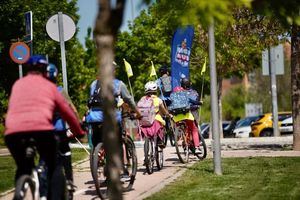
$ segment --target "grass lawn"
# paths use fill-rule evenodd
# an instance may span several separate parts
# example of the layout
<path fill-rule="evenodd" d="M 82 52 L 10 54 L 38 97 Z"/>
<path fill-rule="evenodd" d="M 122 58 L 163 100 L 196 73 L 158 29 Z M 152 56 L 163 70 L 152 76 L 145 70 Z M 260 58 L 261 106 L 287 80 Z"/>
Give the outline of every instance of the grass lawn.
<path fill-rule="evenodd" d="M 16 167 L 13 158 L 10 156 L 2 156 L 4 157 L 0 157 L 0 193 L 1 193 L 13 187 L 14 185 L 13 180 L 14 182 L 14 176 Z M 72 162 L 75 162 L 83 159 L 87 157 L 87 153 L 82 149 L 72 149 Z"/>
<path fill-rule="evenodd" d="M 148 200 L 188 200 L 186 199 L 195 200 L 199 199 L 212 200 L 242 200 L 246 199 L 257 200 L 272 200 L 281 199 L 300 200 L 300 157 L 290 158 L 279 157 L 275 158 L 270 158 L 259 157 L 255 158 L 226 158 L 222 160 L 223 176 L 216 176 L 213 171 L 213 159 L 208 159 L 198 163 L 188 168 L 184 175 L 163 189 L 162 191 L 155 194 L 148 198 Z"/>

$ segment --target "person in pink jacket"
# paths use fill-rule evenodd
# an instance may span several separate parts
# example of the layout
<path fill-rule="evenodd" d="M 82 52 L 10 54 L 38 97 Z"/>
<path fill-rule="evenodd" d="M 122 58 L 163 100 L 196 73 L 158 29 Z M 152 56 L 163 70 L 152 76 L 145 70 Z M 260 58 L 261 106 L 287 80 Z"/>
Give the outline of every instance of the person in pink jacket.
<path fill-rule="evenodd" d="M 57 90 L 57 86 L 45 78 L 48 62 L 44 56 L 38 55 L 33 55 L 28 61 L 25 66 L 28 72 L 26 76 L 16 81 L 13 86 L 9 100 L 8 109 L 5 121 L 5 142 L 10 152 L 14 159 L 17 166 L 15 177 L 15 182 L 21 175 L 26 174 L 30 175 L 34 166 L 34 159 L 26 157 L 26 150 L 29 145 L 30 141 L 34 140 L 36 147 L 41 159 L 43 159 L 48 169 L 47 180 L 48 178 L 48 199 L 62 199 L 64 191 L 64 180 L 60 166 L 56 165 L 57 159 L 57 148 L 58 142 L 54 133 L 53 120 L 54 112 L 58 111 L 62 117 L 69 125 L 74 136 L 83 136 L 85 133 L 81 128 L 80 122 L 71 108 L 61 93 Z"/>

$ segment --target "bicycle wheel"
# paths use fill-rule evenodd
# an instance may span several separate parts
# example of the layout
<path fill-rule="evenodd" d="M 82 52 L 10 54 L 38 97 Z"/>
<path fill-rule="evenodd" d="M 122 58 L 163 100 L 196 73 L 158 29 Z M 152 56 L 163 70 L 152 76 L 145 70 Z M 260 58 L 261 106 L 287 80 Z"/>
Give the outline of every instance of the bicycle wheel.
<path fill-rule="evenodd" d="M 163 155 L 163 149 L 158 147 L 157 143 L 155 146 L 155 158 L 158 171 L 159 169 L 160 171 L 163 167 L 164 156 Z"/>
<path fill-rule="evenodd" d="M 185 126 L 181 125 L 175 125 L 175 147 L 177 155 L 181 163 L 187 163 L 188 161 L 189 153 L 189 149 L 187 144 L 186 143 L 186 139 Z"/>
<path fill-rule="evenodd" d="M 123 153 L 124 157 L 123 164 L 123 172 L 121 175 L 121 181 L 123 189 L 123 191 L 127 191 L 131 190 L 132 187 L 135 180 L 135 178 L 137 171 L 137 157 L 136 152 L 135 145 L 133 141 L 130 137 L 126 135 L 123 139 L 123 144 L 125 148 L 125 150 Z"/>
<path fill-rule="evenodd" d="M 154 163 L 154 150 L 153 143 L 149 138 L 145 137 L 144 149 L 145 161 L 146 170 L 148 174 L 152 174 L 153 173 Z"/>
<path fill-rule="evenodd" d="M 35 196 L 35 184 L 31 177 L 32 176 L 26 175 L 22 175 L 17 181 L 16 185 L 15 192 L 13 199 L 14 200 L 23 200 L 36 199 L 38 198 L 36 194 Z"/>
<path fill-rule="evenodd" d="M 207 148 L 204 138 L 200 132 L 198 132 L 199 136 L 200 148 L 199 146 L 200 152 L 195 154 L 197 158 L 198 157 L 200 160 L 204 160 L 202 159 L 206 158 L 207 154 Z"/>
<path fill-rule="evenodd" d="M 89 159 L 90 163 L 89 161 L 90 167 L 90 169 L 93 180 L 94 180 L 93 169 L 93 153 L 95 148 L 93 146 L 90 151 Z"/>
<path fill-rule="evenodd" d="M 168 136 L 169 138 L 168 133 L 167 131 L 164 137 L 164 145 L 167 146 Z"/>
<path fill-rule="evenodd" d="M 106 175 L 107 174 L 106 163 L 105 153 L 103 143 L 98 143 L 94 149 L 93 154 L 92 164 L 92 168 L 91 169 L 94 182 L 97 193 L 101 199 L 103 199 L 107 198 L 108 185 L 108 181 Z"/>

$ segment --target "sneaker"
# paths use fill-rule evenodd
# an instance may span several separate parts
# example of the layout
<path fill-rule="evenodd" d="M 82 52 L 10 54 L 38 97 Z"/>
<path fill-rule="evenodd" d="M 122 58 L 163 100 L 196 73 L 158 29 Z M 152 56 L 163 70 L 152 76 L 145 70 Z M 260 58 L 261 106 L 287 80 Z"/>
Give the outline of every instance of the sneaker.
<path fill-rule="evenodd" d="M 68 191 L 75 192 L 77 188 L 77 186 L 75 186 L 71 180 L 67 180 L 66 182 L 67 188 Z"/>
<path fill-rule="evenodd" d="M 163 141 L 159 140 L 157 143 L 158 147 L 160 147 L 162 149 L 166 147 Z"/>
<path fill-rule="evenodd" d="M 196 147 L 198 148 L 195 148 L 195 154 L 202 154 L 202 151 L 200 147 Z"/>

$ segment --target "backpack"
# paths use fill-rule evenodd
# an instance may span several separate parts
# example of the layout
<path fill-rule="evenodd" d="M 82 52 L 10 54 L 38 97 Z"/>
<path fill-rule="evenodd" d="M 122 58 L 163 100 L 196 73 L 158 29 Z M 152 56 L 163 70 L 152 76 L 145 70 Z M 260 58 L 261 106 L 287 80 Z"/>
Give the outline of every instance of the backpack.
<path fill-rule="evenodd" d="M 172 92 L 172 88 L 171 77 L 169 76 L 164 76 L 160 78 L 161 82 L 162 92 L 164 93 L 168 93 Z"/>
<path fill-rule="evenodd" d="M 101 107 L 102 103 L 102 100 L 100 96 L 100 83 L 98 79 L 96 82 L 96 86 L 93 93 L 88 100 L 88 107 L 90 108 L 94 107 L 92 108 L 97 107 Z"/>
<path fill-rule="evenodd" d="M 100 92 L 101 88 L 100 87 L 100 83 L 98 79 L 96 82 L 96 86 L 94 90 L 94 92 L 90 97 L 88 101 L 88 107 L 91 108 L 101 108 L 102 104 L 103 104 L 103 100 L 101 99 Z M 121 87 L 120 80 L 114 79 L 113 83 L 115 100 L 116 101 L 116 105 L 120 98 L 119 98 L 121 94 Z"/>
<path fill-rule="evenodd" d="M 142 116 L 142 119 L 140 120 L 140 124 L 142 127 L 146 127 L 151 126 L 154 122 L 156 113 L 155 110 L 154 102 L 153 98 L 146 96 L 144 96 L 138 101 L 137 106 Z"/>
<path fill-rule="evenodd" d="M 191 100 L 199 102 L 200 100 L 198 92 L 192 89 L 188 90 L 188 96 L 190 100 L 191 98 Z M 191 103 L 191 110 L 195 110 L 199 108 L 199 105 L 194 105 L 196 104 Z"/>
<path fill-rule="evenodd" d="M 183 90 L 185 91 L 179 91 L 171 93 L 170 97 L 171 101 L 171 105 L 170 105 L 169 109 L 173 114 L 177 114 L 186 113 L 190 111 L 189 93 L 188 92 L 188 91 Z"/>

